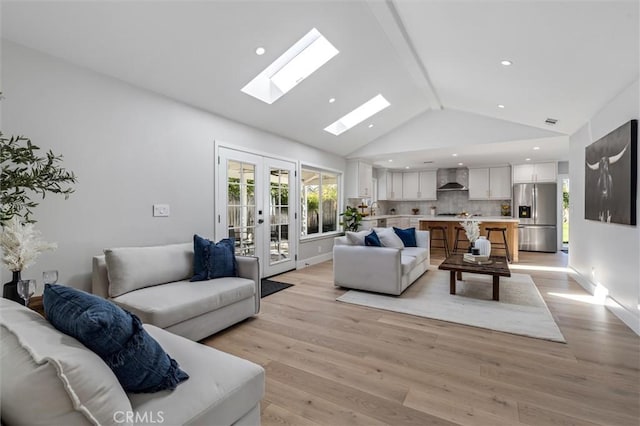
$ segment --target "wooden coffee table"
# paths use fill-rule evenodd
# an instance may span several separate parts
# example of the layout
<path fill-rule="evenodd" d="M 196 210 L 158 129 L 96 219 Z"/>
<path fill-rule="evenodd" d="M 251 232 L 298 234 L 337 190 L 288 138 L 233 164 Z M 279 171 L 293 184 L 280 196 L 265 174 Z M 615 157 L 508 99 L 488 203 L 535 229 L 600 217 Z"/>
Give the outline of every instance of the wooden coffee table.
<path fill-rule="evenodd" d="M 462 280 L 462 272 L 489 275 L 493 276 L 493 300 L 499 301 L 499 279 L 501 276 L 506 277 L 510 277 L 511 275 L 506 257 L 502 256 L 491 256 L 492 264 L 479 265 L 463 261 L 463 254 L 453 254 L 448 257 L 439 265 L 438 269 L 450 271 L 450 294 L 456 295 L 456 274 L 458 280 Z"/>

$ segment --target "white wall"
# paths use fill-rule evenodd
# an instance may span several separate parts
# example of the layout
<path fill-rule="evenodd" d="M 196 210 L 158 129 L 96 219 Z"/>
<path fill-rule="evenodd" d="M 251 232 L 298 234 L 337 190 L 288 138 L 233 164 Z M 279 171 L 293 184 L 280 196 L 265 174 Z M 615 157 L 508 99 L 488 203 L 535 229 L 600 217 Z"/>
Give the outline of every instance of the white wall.
<path fill-rule="evenodd" d="M 578 272 L 581 284 L 591 292 L 598 283 L 608 289 L 612 301 L 610 309 L 640 335 L 640 220 L 636 219 L 637 226 L 629 226 L 584 220 L 585 170 L 585 147 L 632 119 L 636 119 L 640 116 L 639 105 L 640 82 L 636 81 L 615 98 L 600 111 L 583 127 L 570 137 L 570 234 L 569 265 Z"/>
<path fill-rule="evenodd" d="M 76 191 L 66 202 L 62 197 L 48 196 L 35 211 L 35 218 L 45 240 L 58 242 L 59 249 L 43 254 L 35 265 L 22 275 L 40 280 L 43 269 L 60 270 L 60 282 L 89 290 L 92 255 L 100 254 L 105 247 L 147 245 L 189 241 L 194 233 L 214 237 L 214 140 L 220 140 L 247 148 L 306 161 L 332 169 L 345 170 L 344 158 L 234 122 L 57 59 L 3 40 L 2 45 L 2 88 L 5 98 L 2 102 L 2 130 L 5 135 L 24 134 L 43 149 L 64 155 L 64 166 L 78 175 Z M 166 218 L 152 218 L 153 203 L 170 203 L 172 216 Z M 9 272 L 3 267 L 2 282 L 8 281 Z"/>

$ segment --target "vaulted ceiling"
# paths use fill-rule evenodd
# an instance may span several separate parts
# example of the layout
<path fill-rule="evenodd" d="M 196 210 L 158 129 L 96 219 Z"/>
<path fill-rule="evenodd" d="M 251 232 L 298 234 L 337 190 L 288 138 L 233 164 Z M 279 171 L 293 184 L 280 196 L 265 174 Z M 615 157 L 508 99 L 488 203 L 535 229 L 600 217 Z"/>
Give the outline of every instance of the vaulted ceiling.
<path fill-rule="evenodd" d="M 357 156 L 379 162 L 394 154 L 397 164 L 420 164 L 427 158 L 442 166 L 454 151 L 465 149 L 474 155 L 474 163 L 518 161 L 519 151 L 540 145 L 540 155 L 559 160 L 568 158 L 567 136 L 579 128 L 610 99 L 639 78 L 639 9 L 637 1 L 445 1 L 441 0 L 337 1 L 86 1 L 2 1 L 2 37 L 216 114 L 344 156 Z M 316 28 L 341 52 L 271 106 L 241 92 L 241 88 L 312 28 Z M 380 92 L 392 105 L 339 137 L 325 132 L 323 128 Z M 559 120 L 554 127 L 544 123 L 547 117 Z M 254 53 L 258 46 L 267 50 L 261 57 Z M 505 58 L 513 62 L 510 67 L 499 64 Z"/>

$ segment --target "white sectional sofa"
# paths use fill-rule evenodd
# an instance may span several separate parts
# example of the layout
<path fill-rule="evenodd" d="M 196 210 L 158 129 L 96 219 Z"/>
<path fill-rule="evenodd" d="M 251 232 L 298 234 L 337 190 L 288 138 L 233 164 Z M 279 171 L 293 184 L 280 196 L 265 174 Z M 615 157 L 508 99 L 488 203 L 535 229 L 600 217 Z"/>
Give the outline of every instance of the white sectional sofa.
<path fill-rule="evenodd" d="M 394 295 L 399 295 L 428 269 L 430 261 L 429 231 L 415 231 L 417 247 L 405 247 L 401 248 L 385 247 L 372 247 L 352 243 L 346 236 L 336 237 L 334 241 L 333 254 L 334 282 L 336 286 L 344 287 Z"/>
<path fill-rule="evenodd" d="M 260 401 L 264 394 L 264 369 L 256 364 L 181 337 L 151 325 L 144 325 L 145 329 L 181 367 L 191 377 L 174 390 L 140 394 L 126 394 L 113 372 L 101 358 L 77 340 L 57 330 L 38 313 L 7 299 L 0 299 L 0 372 L 1 419 L 4 426 L 17 424 L 40 425 L 193 425 L 260 425 Z"/>
<path fill-rule="evenodd" d="M 160 246 L 117 248 L 105 250 L 105 255 L 93 257 L 92 292 L 113 302 L 138 316 L 143 323 L 151 324 L 192 340 L 200 340 L 249 317 L 259 313 L 261 294 L 258 259 L 254 257 L 236 256 L 238 277 L 225 277 L 204 281 L 190 282 L 193 272 L 193 243 Z"/>

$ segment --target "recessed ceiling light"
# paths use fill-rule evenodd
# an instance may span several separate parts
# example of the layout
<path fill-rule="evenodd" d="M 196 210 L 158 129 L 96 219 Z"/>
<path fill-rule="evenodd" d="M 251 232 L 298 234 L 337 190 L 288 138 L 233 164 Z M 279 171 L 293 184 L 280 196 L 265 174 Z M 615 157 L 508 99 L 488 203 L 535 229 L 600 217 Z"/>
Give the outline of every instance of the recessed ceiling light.
<path fill-rule="evenodd" d="M 317 30 L 313 28 L 257 76 L 240 90 L 270 105 L 281 97 L 340 52 Z"/>
<path fill-rule="evenodd" d="M 262 47 L 258 47 L 255 52 L 256 54 L 260 56 L 264 54 L 267 51 Z"/>
<path fill-rule="evenodd" d="M 526 158 L 525 161 L 530 161 L 531 159 L 530 158 Z"/>
<path fill-rule="evenodd" d="M 465 163 L 459 162 L 458 165 L 461 166 Z"/>
<path fill-rule="evenodd" d="M 508 66 L 512 65 L 512 61 L 508 60 L 503 60 L 499 63 L 504 66 Z"/>
<path fill-rule="evenodd" d="M 410 166 L 405 166 L 405 169 L 410 169 Z"/>
<path fill-rule="evenodd" d="M 374 124 L 370 124 L 369 123 L 368 128 L 370 128 L 374 127 Z"/>
<path fill-rule="evenodd" d="M 347 114 L 325 128 L 324 130 L 337 136 L 350 129 L 356 125 L 369 118 L 375 114 L 391 105 L 380 93 L 373 98 L 368 101 Z"/>
<path fill-rule="evenodd" d="M 533 146 L 533 150 L 538 150 L 541 148 L 539 146 L 535 146 L 534 148 Z"/>
<path fill-rule="evenodd" d="M 393 159 L 389 159 L 388 162 L 393 162 Z"/>
<path fill-rule="evenodd" d="M 453 153 L 452 155 L 453 157 L 457 157 L 459 155 L 457 153 Z"/>
<path fill-rule="evenodd" d="M 502 104 L 498 104 L 497 107 L 501 109 L 504 109 L 505 107 L 506 106 Z"/>
<path fill-rule="evenodd" d="M 330 103 L 334 103 L 336 99 L 334 98 L 330 98 L 328 102 Z"/>

